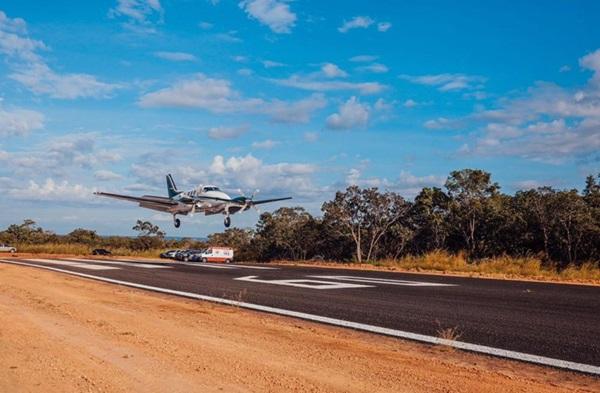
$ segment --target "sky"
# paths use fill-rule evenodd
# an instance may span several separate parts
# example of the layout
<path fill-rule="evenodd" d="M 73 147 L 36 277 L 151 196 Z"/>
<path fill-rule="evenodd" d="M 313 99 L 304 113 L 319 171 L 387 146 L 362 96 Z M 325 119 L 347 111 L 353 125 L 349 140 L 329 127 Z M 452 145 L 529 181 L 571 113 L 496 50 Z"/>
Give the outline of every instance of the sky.
<path fill-rule="evenodd" d="M 319 216 L 321 204 L 351 184 L 397 192 L 411 200 L 422 187 L 442 186 L 450 171 L 472 167 L 489 171 L 505 193 L 547 185 L 561 189 L 582 188 L 586 176 L 600 171 L 600 1 L 518 1 L 507 7 L 504 1 L 442 1 L 396 2 L 281 0 L 117 0 L 88 2 L 8 0 L 0 5 L 0 229 L 30 217 L 44 228 L 65 234 L 78 227 L 97 230 L 101 234 L 133 235 L 131 228 L 137 219 L 151 220 L 172 236 L 203 236 L 223 229 L 223 216 L 182 217 L 182 228 L 174 229 L 171 215 L 139 208 L 134 204 L 94 197 L 94 190 L 139 195 L 166 195 L 165 174 L 171 173 L 180 189 L 191 189 L 200 184 L 216 184 L 232 195 L 257 193 L 257 198 L 292 196 L 294 200 L 265 206 L 266 211 L 293 204 Z M 232 216 L 233 226 L 254 227 L 259 213 L 252 211 Z"/>

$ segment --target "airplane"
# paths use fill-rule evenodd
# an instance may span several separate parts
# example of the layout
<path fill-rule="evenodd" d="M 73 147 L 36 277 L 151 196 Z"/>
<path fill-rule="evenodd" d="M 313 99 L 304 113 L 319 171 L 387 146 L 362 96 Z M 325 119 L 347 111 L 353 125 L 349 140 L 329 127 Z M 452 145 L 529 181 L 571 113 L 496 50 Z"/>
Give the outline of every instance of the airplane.
<path fill-rule="evenodd" d="M 230 228 L 231 222 L 230 215 L 247 210 L 261 204 L 292 199 L 288 197 L 260 200 L 254 201 L 254 194 L 249 197 L 243 196 L 231 197 L 215 186 L 209 185 L 199 186 L 191 191 L 183 192 L 178 190 L 170 173 L 166 177 L 168 193 L 168 197 L 146 195 L 138 197 L 102 192 L 94 192 L 95 195 L 135 202 L 141 207 L 164 212 L 172 213 L 175 228 L 179 228 L 181 224 L 181 220 L 175 216 L 180 215 L 192 215 L 197 212 L 204 212 L 204 215 L 225 214 L 224 224 L 226 228 Z"/>

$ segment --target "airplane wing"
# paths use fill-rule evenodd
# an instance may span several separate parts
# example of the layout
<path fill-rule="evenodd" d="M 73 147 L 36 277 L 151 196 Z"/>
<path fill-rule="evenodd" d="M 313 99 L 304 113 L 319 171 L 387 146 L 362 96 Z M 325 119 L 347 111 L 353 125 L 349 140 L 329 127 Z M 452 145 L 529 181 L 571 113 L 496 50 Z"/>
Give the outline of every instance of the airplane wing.
<path fill-rule="evenodd" d="M 111 198 L 118 199 L 139 203 L 139 206 L 159 211 L 171 212 L 174 207 L 178 206 L 178 202 L 174 201 L 169 198 L 157 196 L 145 195 L 141 197 L 136 197 L 118 194 L 107 193 L 103 192 L 96 192 L 93 194 L 97 195 Z"/>
<path fill-rule="evenodd" d="M 293 198 L 291 197 L 282 197 L 284 198 L 267 199 L 263 200 L 253 201 L 252 202 L 253 205 L 257 205 L 261 204 L 274 202 L 278 201 L 289 200 Z"/>

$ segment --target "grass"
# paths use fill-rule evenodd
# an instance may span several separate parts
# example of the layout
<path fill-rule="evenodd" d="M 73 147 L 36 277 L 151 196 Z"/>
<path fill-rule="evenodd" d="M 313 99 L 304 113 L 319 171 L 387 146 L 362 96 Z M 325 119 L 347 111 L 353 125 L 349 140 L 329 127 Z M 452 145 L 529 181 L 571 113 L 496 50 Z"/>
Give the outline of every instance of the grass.
<path fill-rule="evenodd" d="M 25 244 L 17 245 L 18 253 L 50 254 L 86 255 L 91 255 L 92 250 L 96 248 L 104 248 L 100 246 L 88 246 L 83 244 L 71 243 L 47 243 L 43 244 Z M 158 257 L 158 255 L 167 249 L 152 249 L 143 251 L 126 248 L 118 248 L 108 247 L 113 255 L 126 256 L 151 257 Z"/>
<path fill-rule="evenodd" d="M 464 254 L 453 254 L 443 251 L 434 251 L 423 255 L 415 256 L 407 256 L 399 260 L 378 262 L 379 266 L 391 267 L 412 271 L 431 271 L 447 273 L 467 273 L 477 275 L 501 276 L 513 278 L 549 279 L 554 280 L 600 282 L 600 266 L 593 262 L 587 262 L 579 266 L 569 266 L 563 269 L 559 269 L 554 265 L 543 263 L 541 259 L 533 257 L 517 257 L 503 256 L 491 258 L 486 258 L 471 262 L 467 260 Z"/>

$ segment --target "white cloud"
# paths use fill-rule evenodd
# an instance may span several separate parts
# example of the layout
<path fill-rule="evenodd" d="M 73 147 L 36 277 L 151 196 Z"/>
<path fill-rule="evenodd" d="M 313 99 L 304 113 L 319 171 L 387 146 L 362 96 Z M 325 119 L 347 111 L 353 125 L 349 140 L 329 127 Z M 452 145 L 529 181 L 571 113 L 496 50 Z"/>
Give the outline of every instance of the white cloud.
<path fill-rule="evenodd" d="M 403 106 L 407 108 L 413 108 L 417 106 L 418 104 L 415 100 L 411 99 L 408 99 L 404 101 Z"/>
<path fill-rule="evenodd" d="M 447 127 L 452 123 L 449 119 L 442 117 L 440 117 L 436 119 L 427 120 L 424 124 L 425 127 L 429 129 L 439 129 Z"/>
<path fill-rule="evenodd" d="M 240 188 L 245 189 L 260 189 L 264 192 L 271 192 L 301 194 L 313 193 L 317 190 L 312 181 L 311 176 L 317 169 L 315 165 L 300 163 L 285 163 L 267 164 L 249 154 L 245 156 L 225 158 L 220 155 L 215 156 L 209 168 L 208 176 L 213 177 L 225 187 L 232 189 Z"/>
<path fill-rule="evenodd" d="M 95 188 L 88 188 L 79 184 L 71 184 L 67 181 L 57 182 L 51 178 L 47 178 L 45 182 L 39 184 L 33 180 L 29 180 L 29 185 L 25 188 L 18 188 L 9 190 L 8 193 L 12 198 L 33 201 L 47 201 L 70 202 L 75 202 L 88 201 L 92 200 Z"/>
<path fill-rule="evenodd" d="M 282 1 L 274 0 L 246 0 L 239 3 L 239 6 L 247 13 L 249 17 L 257 20 L 262 24 L 266 25 L 274 32 L 279 34 L 291 32 L 291 28 L 294 27 L 297 17 L 290 9 L 289 5 Z"/>
<path fill-rule="evenodd" d="M 248 68 L 242 68 L 237 70 L 237 74 L 243 76 L 249 76 L 253 74 L 253 70 L 252 70 Z"/>
<path fill-rule="evenodd" d="M 239 137 L 248 131 L 248 126 L 244 126 L 230 127 L 221 126 L 219 127 L 214 127 L 209 130 L 208 134 L 209 138 L 215 140 L 234 139 Z"/>
<path fill-rule="evenodd" d="M 377 28 L 379 32 L 387 32 L 392 26 L 393 25 L 389 22 L 380 22 L 379 24 L 378 22 Z"/>
<path fill-rule="evenodd" d="M 486 79 L 480 76 L 460 74 L 442 73 L 444 74 L 434 74 L 414 76 L 410 75 L 400 75 L 400 78 L 416 84 L 432 86 L 436 87 L 441 91 L 457 91 L 467 89 L 476 89 L 481 88 L 483 83 L 485 83 Z"/>
<path fill-rule="evenodd" d="M 122 17 L 128 20 L 124 25 L 124 26 L 134 31 L 142 33 L 151 33 L 155 32 L 154 24 L 162 23 L 164 13 L 159 0 L 117 0 L 117 4 L 115 8 L 111 8 L 109 11 L 109 17 Z"/>
<path fill-rule="evenodd" d="M 0 136 L 23 135 L 27 134 L 32 131 L 40 129 L 44 127 L 44 117 L 41 113 L 34 111 L 22 109 L 7 110 L 0 108 Z"/>
<path fill-rule="evenodd" d="M 109 170 L 99 170 L 94 173 L 94 175 L 95 179 L 101 181 L 107 181 L 118 180 L 122 179 L 122 176 Z"/>
<path fill-rule="evenodd" d="M 217 41 L 219 41 L 229 43 L 239 43 L 243 41 L 242 39 L 237 36 L 238 32 L 234 30 L 230 30 L 230 31 L 222 33 L 218 33 L 213 36 Z"/>
<path fill-rule="evenodd" d="M 268 60 L 264 60 L 262 63 L 265 68 L 271 68 L 282 67 L 286 65 L 286 64 L 279 62 Z"/>
<path fill-rule="evenodd" d="M 599 49 L 586 55 L 579 59 L 579 63 L 582 68 L 588 69 L 593 71 L 594 73 L 592 81 L 595 83 L 600 83 L 600 49 Z"/>
<path fill-rule="evenodd" d="M 260 98 L 243 98 L 240 93 L 233 89 L 229 80 L 209 78 L 202 74 L 197 74 L 192 78 L 179 81 L 169 87 L 143 95 L 138 102 L 141 107 L 172 107 L 204 109 L 214 113 L 241 113 L 262 114 L 270 116 L 274 121 L 287 122 L 309 122 L 312 112 L 325 106 L 326 102 L 322 95 L 314 95 L 308 98 L 296 101 L 284 101 L 278 100 L 266 101 Z"/>
<path fill-rule="evenodd" d="M 263 112 L 271 117 L 273 121 L 285 123 L 308 123 L 314 111 L 324 108 L 327 103 L 327 101 L 322 94 L 313 94 L 313 96 L 293 102 L 274 100 L 263 108 Z"/>
<path fill-rule="evenodd" d="M 348 21 L 344 21 L 344 23 L 337 30 L 342 33 L 346 33 L 352 29 L 363 28 L 367 28 L 372 25 L 375 21 L 371 18 L 367 16 L 357 16 L 352 18 L 352 19 Z"/>
<path fill-rule="evenodd" d="M 377 60 L 378 57 L 377 56 L 369 55 L 357 55 L 359 56 L 355 56 L 349 59 L 352 62 L 372 62 L 376 60 Z"/>
<path fill-rule="evenodd" d="M 342 130 L 358 127 L 363 127 L 367 125 L 369 118 L 369 107 L 365 104 L 361 104 L 356 97 L 351 97 L 348 101 L 341 105 L 338 112 L 331 115 L 326 119 L 326 124 L 328 128 Z"/>
<path fill-rule="evenodd" d="M 209 30 L 213 28 L 214 26 L 215 25 L 209 22 L 203 21 L 198 24 L 199 27 L 204 30 Z"/>
<path fill-rule="evenodd" d="M 372 94 L 379 93 L 387 87 L 377 82 L 352 82 L 333 80 L 317 80 L 311 77 L 303 77 L 296 75 L 294 75 L 286 79 L 271 79 L 272 82 L 281 85 L 305 90 L 322 92 L 342 90 L 355 91 L 359 92 L 361 94 Z"/>
<path fill-rule="evenodd" d="M 405 197 L 410 198 L 414 198 L 424 187 L 443 186 L 446 177 L 433 175 L 417 176 L 409 172 L 402 170 L 396 179 L 392 180 L 377 177 L 365 178 L 361 175 L 364 169 L 364 165 L 360 168 L 351 168 L 346 175 L 345 182 L 348 185 L 357 185 L 361 187 L 376 187 L 382 190 L 396 192 Z"/>
<path fill-rule="evenodd" d="M 154 56 L 167 60 L 179 62 L 188 61 L 194 61 L 197 59 L 196 58 L 193 54 L 182 52 L 158 51 L 160 52 L 154 52 Z"/>
<path fill-rule="evenodd" d="M 327 77 L 329 78 L 346 77 L 348 74 L 337 66 L 336 64 L 330 63 L 325 63 L 321 68 L 322 73 Z"/>
<path fill-rule="evenodd" d="M 370 72 L 375 73 L 385 73 L 389 71 L 388 67 L 383 64 L 379 63 L 372 63 L 372 64 L 365 66 L 359 67 L 357 68 L 358 70 Z"/>
<path fill-rule="evenodd" d="M 252 143 L 252 148 L 259 149 L 264 149 L 269 150 L 280 144 L 280 142 L 271 140 L 272 139 L 266 139 L 268 140 L 261 141 L 257 141 Z"/>
<path fill-rule="evenodd" d="M 24 67 L 17 71 L 9 75 L 9 77 L 19 82 L 25 86 L 35 94 L 46 94 L 53 98 L 66 99 L 86 98 L 90 97 L 97 98 L 108 98 L 112 92 L 122 87 L 121 85 L 102 82 L 98 80 L 94 76 L 87 74 L 58 74 L 53 71 L 44 63 L 35 63 L 28 67 Z"/>
<path fill-rule="evenodd" d="M 31 39 L 27 37 L 27 31 L 26 22 L 20 18 L 10 19 L 4 12 L 0 11 L 0 53 L 15 58 L 25 61 L 38 61 L 39 57 L 36 51 L 42 49 L 48 49 L 43 42 Z"/>

